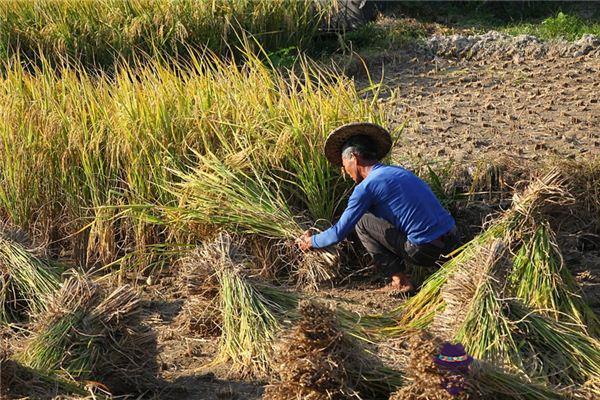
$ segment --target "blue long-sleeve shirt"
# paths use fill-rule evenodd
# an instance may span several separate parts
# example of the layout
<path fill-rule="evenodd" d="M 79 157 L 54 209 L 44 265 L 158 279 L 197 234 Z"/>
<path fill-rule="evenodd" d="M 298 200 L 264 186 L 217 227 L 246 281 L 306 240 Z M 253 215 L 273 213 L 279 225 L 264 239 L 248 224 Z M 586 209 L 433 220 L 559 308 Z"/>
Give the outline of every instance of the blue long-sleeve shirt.
<path fill-rule="evenodd" d="M 347 207 L 336 224 L 322 233 L 312 236 L 312 247 L 317 248 L 322 248 L 338 243 L 347 236 L 366 212 L 371 212 L 376 216 L 387 220 L 401 232 L 405 234 L 410 242 L 417 245 L 431 242 L 448 232 L 456 223 L 448 211 L 444 209 L 427 184 L 411 172 L 401 167 L 376 164 L 366 178 L 355 187 L 349 199 Z"/>

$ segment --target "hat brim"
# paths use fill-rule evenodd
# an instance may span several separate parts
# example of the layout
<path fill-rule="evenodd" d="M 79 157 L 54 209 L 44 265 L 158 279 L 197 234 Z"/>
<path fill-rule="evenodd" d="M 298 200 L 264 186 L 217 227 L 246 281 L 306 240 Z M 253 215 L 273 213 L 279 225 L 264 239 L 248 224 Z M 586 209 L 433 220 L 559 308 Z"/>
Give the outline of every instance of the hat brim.
<path fill-rule="evenodd" d="M 438 365 L 446 368 L 451 369 L 459 367 L 467 366 L 471 364 L 473 360 L 473 356 L 468 356 L 466 360 L 457 362 L 450 362 L 442 360 L 441 361 L 438 357 L 434 357 L 434 362 Z"/>
<path fill-rule="evenodd" d="M 364 135 L 371 139 L 373 144 L 377 160 L 378 161 L 384 158 L 389 152 L 392 146 L 392 139 L 390 133 L 384 128 L 376 124 L 360 122 L 361 123 L 352 123 L 346 124 L 337 128 L 329 134 L 325 142 L 324 151 L 326 158 L 333 164 L 337 166 L 342 165 L 342 161 L 341 154 L 343 146 L 349 138 L 359 135 Z"/>

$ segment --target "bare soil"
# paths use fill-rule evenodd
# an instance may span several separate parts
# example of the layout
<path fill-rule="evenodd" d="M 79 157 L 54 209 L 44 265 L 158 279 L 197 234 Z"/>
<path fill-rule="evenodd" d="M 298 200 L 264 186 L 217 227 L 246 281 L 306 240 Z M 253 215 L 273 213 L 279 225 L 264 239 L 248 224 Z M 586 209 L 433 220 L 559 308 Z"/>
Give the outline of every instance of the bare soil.
<path fill-rule="evenodd" d="M 506 61 L 502 59 L 464 60 L 423 57 L 400 53 L 384 64 L 384 83 L 394 90 L 389 101 L 393 109 L 392 126 L 406 125 L 394 153 L 401 159 L 443 160 L 466 164 L 505 155 L 526 160 L 540 161 L 549 158 L 574 158 L 600 155 L 600 57 L 586 56 L 574 58 L 548 57 L 538 59 Z"/>

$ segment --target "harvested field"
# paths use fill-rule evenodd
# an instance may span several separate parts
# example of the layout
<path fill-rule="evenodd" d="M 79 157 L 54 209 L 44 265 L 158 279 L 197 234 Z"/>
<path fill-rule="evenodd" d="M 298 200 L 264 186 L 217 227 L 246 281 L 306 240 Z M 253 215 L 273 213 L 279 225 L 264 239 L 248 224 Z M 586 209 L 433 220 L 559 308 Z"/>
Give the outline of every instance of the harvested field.
<path fill-rule="evenodd" d="M 395 113 L 392 119 L 399 124 L 410 120 L 395 151 L 400 160 L 436 160 L 470 165 L 504 156 L 512 157 L 519 162 L 570 159 L 584 157 L 597 157 L 600 152 L 600 104 L 597 94 L 599 87 L 600 59 L 597 55 L 573 56 L 544 55 L 536 57 L 506 57 L 505 53 L 489 55 L 480 59 L 465 59 L 440 55 L 433 57 L 428 53 L 412 52 L 384 54 L 385 83 L 396 90 L 392 97 Z M 373 71 L 379 71 L 380 65 L 376 58 L 370 65 Z"/>
<path fill-rule="evenodd" d="M 15 46 L 3 65 L 0 116 L 0 398 L 139 398 L 176 400 L 417 399 L 591 399 L 600 396 L 600 165 L 600 39 L 594 36 L 546 42 L 525 36 L 515 38 L 496 33 L 432 36 L 391 49 L 364 52 L 364 66 L 358 55 L 343 47 L 334 58 L 342 66 L 333 68 L 327 55 L 316 61 L 304 55 L 290 61 L 290 70 L 270 63 L 272 54 L 254 53 L 258 43 L 279 50 L 286 31 L 300 25 L 307 35 L 290 38 L 292 44 L 315 39 L 314 21 L 299 8 L 286 19 L 282 0 L 273 11 L 286 27 L 275 36 L 237 49 L 243 57 L 233 61 L 207 51 L 183 66 L 164 48 L 170 43 L 152 35 L 153 50 L 142 63 L 126 62 L 106 75 L 89 69 L 94 53 L 81 49 L 73 53 L 86 64 L 61 66 L 35 53 L 36 68 L 14 62 Z M 396 141 L 388 162 L 406 165 L 424 179 L 457 221 L 462 247 L 440 267 L 407 266 L 417 290 L 406 296 L 379 290 L 384 282 L 355 235 L 331 249 L 302 253 L 293 241 L 305 230 L 323 231 L 339 218 L 352 185 L 322 155 L 323 140 L 332 128 L 351 121 L 369 121 L 389 127 Z M 257 4 L 216 2 L 223 18 L 212 22 L 229 30 L 228 13 L 249 17 L 241 22 L 261 33 L 268 18 Z M 127 15 L 170 15 L 166 27 L 187 15 L 186 8 L 152 11 L 150 3 L 139 2 L 137 10 L 118 9 L 110 21 L 144 37 Z M 436 360 L 444 342 L 461 342 L 474 358 L 467 372 L 440 369 Z M 97 12 L 64 0 L 61 7 L 74 7 L 81 20 L 97 20 Z M 130 42 L 120 42 L 102 63 L 130 50 Z M 67 53 L 72 49 L 55 34 L 40 52 L 62 45 Z M 442 386 L 457 381 L 465 390 L 454 398 Z M 32 16 L 22 15 L 5 28 L 17 31 Z M 215 33 L 217 51 L 234 43 Z M 43 40 L 44 29 L 19 33 Z M 200 27 L 185 38 L 203 37 Z M 49 21 L 62 15 L 45 12 Z M 101 46 L 113 46 L 106 36 Z"/>

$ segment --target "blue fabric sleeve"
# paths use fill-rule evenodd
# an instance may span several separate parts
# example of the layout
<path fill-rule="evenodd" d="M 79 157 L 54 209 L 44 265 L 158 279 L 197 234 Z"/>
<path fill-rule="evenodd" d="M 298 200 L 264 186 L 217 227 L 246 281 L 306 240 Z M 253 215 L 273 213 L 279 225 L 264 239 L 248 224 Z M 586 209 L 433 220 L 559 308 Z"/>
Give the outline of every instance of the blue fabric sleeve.
<path fill-rule="evenodd" d="M 323 248 L 337 243 L 344 239 L 355 226 L 360 219 L 371 206 L 374 199 L 372 194 L 364 186 L 358 185 L 353 191 L 349 199 L 347 207 L 336 224 L 330 228 L 319 234 L 313 235 L 311 239 L 313 248 Z"/>

